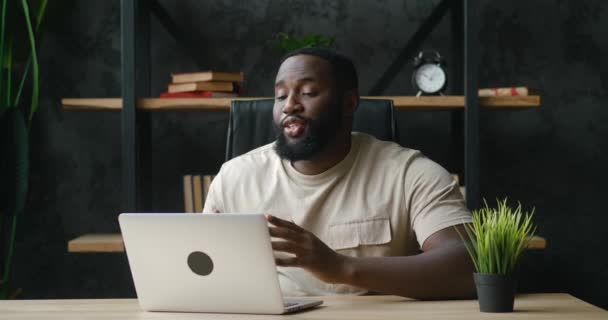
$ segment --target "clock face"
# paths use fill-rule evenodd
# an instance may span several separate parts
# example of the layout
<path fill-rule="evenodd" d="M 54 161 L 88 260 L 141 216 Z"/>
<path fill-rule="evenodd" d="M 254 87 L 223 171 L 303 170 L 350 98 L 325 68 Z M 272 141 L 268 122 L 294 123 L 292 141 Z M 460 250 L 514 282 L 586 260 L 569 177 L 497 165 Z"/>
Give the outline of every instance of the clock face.
<path fill-rule="evenodd" d="M 446 82 L 446 75 L 443 69 L 437 64 L 428 63 L 423 65 L 416 69 L 414 77 L 415 83 L 422 92 L 429 93 L 437 93 L 442 89 Z"/>

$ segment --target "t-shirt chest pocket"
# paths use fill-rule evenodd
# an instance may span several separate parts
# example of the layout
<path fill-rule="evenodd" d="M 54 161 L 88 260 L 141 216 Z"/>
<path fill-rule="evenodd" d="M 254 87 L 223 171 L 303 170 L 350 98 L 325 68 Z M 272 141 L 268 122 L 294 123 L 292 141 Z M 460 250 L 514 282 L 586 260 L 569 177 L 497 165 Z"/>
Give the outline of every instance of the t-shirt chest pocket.
<path fill-rule="evenodd" d="M 335 250 L 354 249 L 366 251 L 370 249 L 378 254 L 381 252 L 376 252 L 379 246 L 385 245 L 391 242 L 392 237 L 390 219 L 387 217 L 374 217 L 374 218 L 335 222 L 330 224 L 327 237 L 327 245 L 331 248 Z M 388 250 L 386 247 L 382 252 Z"/>

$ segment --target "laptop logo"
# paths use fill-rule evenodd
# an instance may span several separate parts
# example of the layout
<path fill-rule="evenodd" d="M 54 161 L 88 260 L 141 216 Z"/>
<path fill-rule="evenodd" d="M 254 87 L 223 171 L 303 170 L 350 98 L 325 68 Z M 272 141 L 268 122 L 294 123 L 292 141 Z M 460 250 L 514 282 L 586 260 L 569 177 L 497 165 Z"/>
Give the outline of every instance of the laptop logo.
<path fill-rule="evenodd" d="M 192 272 L 198 275 L 202 276 L 206 276 L 210 274 L 213 270 L 213 262 L 209 256 L 201 251 L 196 251 L 189 254 L 187 261 L 188 265 Z"/>

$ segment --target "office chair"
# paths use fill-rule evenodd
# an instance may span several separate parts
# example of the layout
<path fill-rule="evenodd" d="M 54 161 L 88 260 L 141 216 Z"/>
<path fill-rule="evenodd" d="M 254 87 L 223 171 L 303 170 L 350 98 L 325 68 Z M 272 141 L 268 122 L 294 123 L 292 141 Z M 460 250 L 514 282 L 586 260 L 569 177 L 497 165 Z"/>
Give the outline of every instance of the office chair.
<path fill-rule="evenodd" d="M 236 100 L 232 102 L 230 112 L 228 127 L 226 151 L 226 161 L 259 147 L 275 141 L 275 136 L 272 120 L 274 99 L 264 99 L 260 100 Z M 381 140 L 392 141 L 397 141 L 397 137 L 392 100 L 370 99 L 361 99 L 353 120 L 353 131 L 362 132 L 372 135 Z"/>

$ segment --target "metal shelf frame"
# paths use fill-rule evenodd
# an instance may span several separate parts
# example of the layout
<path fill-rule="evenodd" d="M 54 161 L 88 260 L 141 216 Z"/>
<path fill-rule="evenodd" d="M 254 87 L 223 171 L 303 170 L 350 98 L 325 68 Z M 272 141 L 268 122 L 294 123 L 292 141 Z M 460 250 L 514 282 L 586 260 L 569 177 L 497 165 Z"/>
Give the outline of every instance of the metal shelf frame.
<path fill-rule="evenodd" d="M 456 161 L 454 166 L 463 169 L 464 181 L 467 187 L 466 202 L 469 209 L 476 209 L 480 203 L 479 170 L 479 109 L 478 92 L 479 22 L 479 0 L 441 0 L 429 16 L 425 20 L 368 93 L 373 96 L 380 95 L 421 46 L 424 41 L 447 13 L 451 12 L 452 39 L 451 68 L 450 79 L 452 95 L 465 95 L 465 109 L 452 111 L 452 143 Z M 121 38 L 122 48 L 121 59 L 123 107 L 121 113 L 122 147 L 122 164 L 123 212 L 137 212 L 149 210 L 149 200 L 141 195 L 150 193 L 141 191 L 145 184 L 141 180 L 147 171 L 146 161 L 141 161 L 141 154 L 147 154 L 150 147 L 150 113 L 136 112 L 136 103 L 140 98 L 150 97 L 150 18 L 153 13 L 167 31 L 183 44 L 194 58 L 200 50 L 190 45 L 177 26 L 157 0 L 121 0 Z"/>

